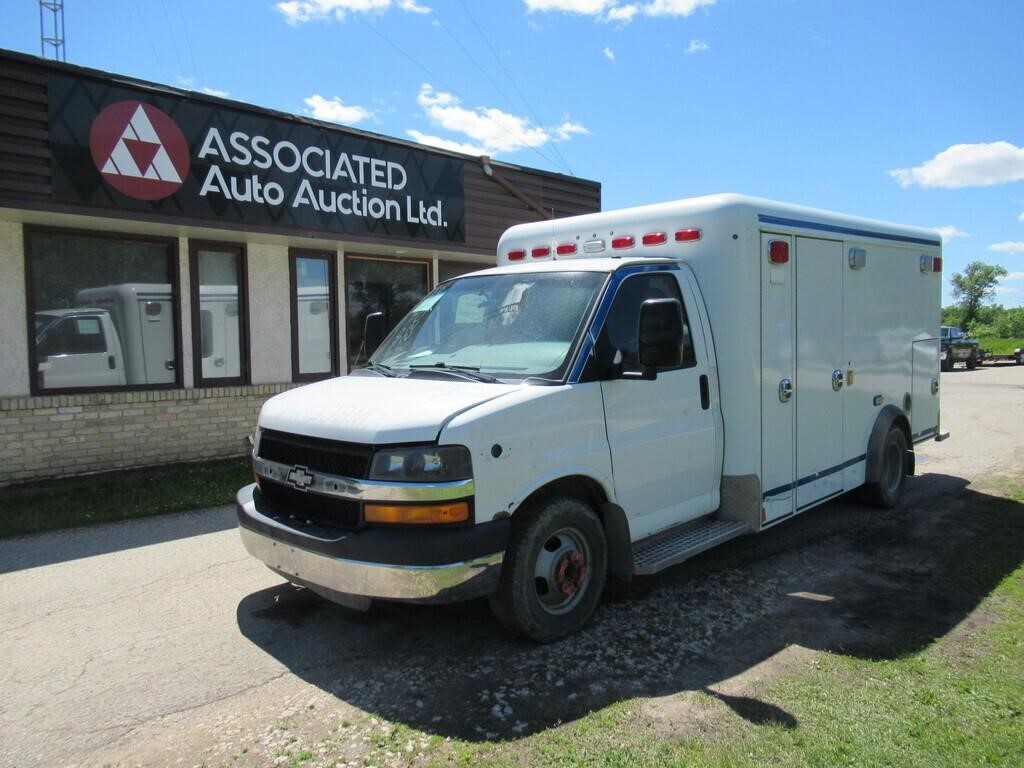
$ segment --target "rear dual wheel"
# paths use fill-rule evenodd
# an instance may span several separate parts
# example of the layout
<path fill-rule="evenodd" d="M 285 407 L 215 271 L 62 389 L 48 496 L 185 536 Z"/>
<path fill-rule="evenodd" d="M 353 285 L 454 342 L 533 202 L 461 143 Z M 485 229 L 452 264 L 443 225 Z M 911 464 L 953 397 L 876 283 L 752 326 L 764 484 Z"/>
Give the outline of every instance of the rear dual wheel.
<path fill-rule="evenodd" d="M 894 426 L 889 429 L 883 445 L 878 481 L 863 485 L 861 493 L 862 500 L 870 505 L 882 508 L 892 508 L 898 504 L 904 492 L 907 477 L 908 447 L 906 436 L 899 427 Z"/>
<path fill-rule="evenodd" d="M 492 610 L 500 622 L 517 633 L 539 642 L 551 642 L 578 631 L 592 615 L 600 599 L 607 573 L 607 549 L 602 525 L 591 508 L 576 498 L 558 497 L 542 501 L 532 508 L 521 510 L 505 558 L 498 590 L 490 599 Z"/>

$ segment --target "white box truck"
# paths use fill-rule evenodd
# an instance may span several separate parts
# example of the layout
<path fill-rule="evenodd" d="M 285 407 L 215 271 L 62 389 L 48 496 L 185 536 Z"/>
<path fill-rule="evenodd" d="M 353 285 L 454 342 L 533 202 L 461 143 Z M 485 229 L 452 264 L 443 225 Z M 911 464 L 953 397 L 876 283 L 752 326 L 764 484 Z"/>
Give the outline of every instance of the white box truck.
<path fill-rule="evenodd" d="M 256 483 L 239 490 L 236 509 L 244 547 L 282 576 L 341 604 L 364 608 L 372 599 L 438 603 L 487 594 L 498 620 L 525 636 L 546 642 L 574 632 L 592 615 L 607 579 L 655 573 L 735 536 L 757 533 L 854 488 L 882 508 L 898 504 L 920 441 L 938 439 L 941 242 L 938 233 L 736 195 L 717 195 L 511 227 L 499 241 L 497 267 L 444 282 L 418 304 L 374 352 L 366 369 L 277 395 L 261 409 L 253 453 Z"/>

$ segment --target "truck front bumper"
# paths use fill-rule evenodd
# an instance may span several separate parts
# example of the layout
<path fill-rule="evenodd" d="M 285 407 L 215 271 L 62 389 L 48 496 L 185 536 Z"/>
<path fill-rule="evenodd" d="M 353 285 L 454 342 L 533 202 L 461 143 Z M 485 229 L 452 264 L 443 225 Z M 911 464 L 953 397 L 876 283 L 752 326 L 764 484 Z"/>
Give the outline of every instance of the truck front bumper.
<path fill-rule="evenodd" d="M 287 580 L 310 589 L 332 601 L 364 609 L 371 598 L 422 603 L 444 603 L 461 601 L 489 594 L 497 588 L 508 530 L 507 520 L 452 530 L 422 530 L 376 529 L 347 533 L 334 540 L 316 538 L 283 526 L 259 509 L 266 504 L 253 484 L 242 488 L 236 496 L 236 509 L 242 542 L 247 551 Z M 493 549 L 497 545 L 502 551 L 479 551 Z"/>

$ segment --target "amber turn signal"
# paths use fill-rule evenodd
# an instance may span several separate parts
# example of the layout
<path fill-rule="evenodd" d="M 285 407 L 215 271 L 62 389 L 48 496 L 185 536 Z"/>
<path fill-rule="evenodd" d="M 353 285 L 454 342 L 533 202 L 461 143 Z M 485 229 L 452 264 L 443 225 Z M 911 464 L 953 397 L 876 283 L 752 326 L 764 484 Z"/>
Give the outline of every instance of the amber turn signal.
<path fill-rule="evenodd" d="M 466 501 L 441 504 L 419 505 L 393 505 L 365 504 L 364 509 L 364 515 L 366 523 L 413 524 L 442 524 L 463 522 L 469 519 L 469 506 Z"/>

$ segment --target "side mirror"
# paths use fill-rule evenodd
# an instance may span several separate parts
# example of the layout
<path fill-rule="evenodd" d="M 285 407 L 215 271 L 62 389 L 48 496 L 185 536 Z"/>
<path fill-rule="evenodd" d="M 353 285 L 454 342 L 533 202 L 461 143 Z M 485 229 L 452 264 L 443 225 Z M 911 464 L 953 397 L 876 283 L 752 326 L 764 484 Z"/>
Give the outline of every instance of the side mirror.
<path fill-rule="evenodd" d="M 363 332 L 365 356 L 369 359 L 383 340 L 385 335 L 385 326 L 384 313 L 379 311 L 368 314 L 365 319 Z"/>
<path fill-rule="evenodd" d="M 641 306 L 639 322 L 638 345 L 639 362 L 644 369 L 670 368 L 682 365 L 684 332 L 682 305 L 676 298 L 648 299 Z"/>

